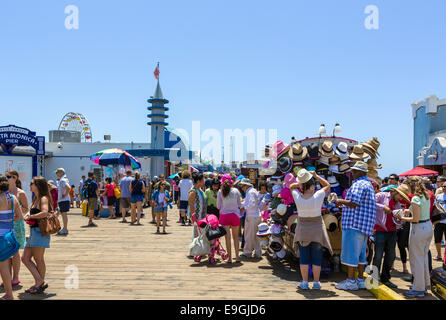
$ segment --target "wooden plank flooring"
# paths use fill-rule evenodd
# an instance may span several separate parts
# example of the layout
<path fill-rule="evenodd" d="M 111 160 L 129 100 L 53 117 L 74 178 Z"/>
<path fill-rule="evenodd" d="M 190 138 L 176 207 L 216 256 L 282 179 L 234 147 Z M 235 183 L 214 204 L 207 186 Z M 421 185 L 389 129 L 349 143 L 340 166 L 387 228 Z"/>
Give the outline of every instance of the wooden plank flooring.
<path fill-rule="evenodd" d="M 156 234 L 156 227 L 150 223 L 150 209 L 145 209 L 146 218 L 142 219 L 143 226 L 132 226 L 113 220 L 102 219 L 97 222 L 98 228 L 83 228 L 88 219 L 80 215 L 80 209 L 72 209 L 69 216 L 69 228 L 70 234 L 66 237 L 53 236 L 51 240 L 51 248 L 46 251 L 47 279 L 49 287 L 43 295 L 30 295 L 23 292 L 34 283 L 29 272 L 23 264 L 20 275 L 23 287 L 18 287 L 14 292 L 16 299 L 174 299 L 250 299 L 375 299 L 373 295 L 367 291 L 348 292 L 336 290 L 334 285 L 346 277 L 342 274 L 332 274 L 329 279 L 322 279 L 322 291 L 297 292 L 296 286 L 300 278 L 297 265 L 292 259 L 281 262 L 271 261 L 265 256 L 259 261 L 244 261 L 240 264 L 229 265 L 221 262 L 214 266 L 208 264 L 207 260 L 197 263 L 187 257 L 193 227 L 183 227 L 177 223 L 178 210 L 169 210 L 168 235 Z M 65 283 L 70 274 L 65 269 L 70 266 L 76 266 L 79 272 L 79 289 L 66 288 Z"/>

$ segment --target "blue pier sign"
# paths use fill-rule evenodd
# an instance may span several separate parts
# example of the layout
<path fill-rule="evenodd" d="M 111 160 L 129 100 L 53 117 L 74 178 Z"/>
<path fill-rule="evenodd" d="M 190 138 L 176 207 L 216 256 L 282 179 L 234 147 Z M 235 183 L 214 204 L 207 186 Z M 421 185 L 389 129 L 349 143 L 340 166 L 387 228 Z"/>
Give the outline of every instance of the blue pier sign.
<path fill-rule="evenodd" d="M 36 136 L 36 133 L 28 129 L 12 125 L 6 126 L 0 126 L 0 146 L 6 154 L 11 154 L 13 150 L 16 146 L 30 146 L 36 150 L 36 155 L 45 155 L 45 136 Z"/>

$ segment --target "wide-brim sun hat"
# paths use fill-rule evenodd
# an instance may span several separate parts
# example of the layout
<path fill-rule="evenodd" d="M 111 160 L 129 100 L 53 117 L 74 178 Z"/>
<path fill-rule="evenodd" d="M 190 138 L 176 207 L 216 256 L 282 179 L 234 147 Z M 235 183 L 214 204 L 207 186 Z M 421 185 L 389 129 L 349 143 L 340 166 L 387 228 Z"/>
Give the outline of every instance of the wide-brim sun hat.
<path fill-rule="evenodd" d="M 301 161 L 307 157 L 308 155 L 308 151 L 306 147 L 301 145 L 301 144 L 296 142 L 290 149 L 288 153 L 289 157 L 293 160 L 291 161 Z"/>
<path fill-rule="evenodd" d="M 368 168 L 366 163 L 362 161 L 356 161 L 356 163 L 352 166 L 349 168 L 352 170 L 356 170 L 368 173 Z"/>
<path fill-rule="evenodd" d="M 321 144 L 319 146 L 319 153 L 322 157 L 326 157 L 329 158 L 335 155 L 335 151 L 333 149 L 333 145 L 332 141 L 328 140 L 326 140 Z"/>
<path fill-rule="evenodd" d="M 314 143 L 311 143 L 308 147 L 307 145 L 308 154 L 308 158 L 314 160 L 320 159 L 319 158 L 319 148 L 318 144 Z"/>
<path fill-rule="evenodd" d="M 376 158 L 377 154 L 378 156 L 380 155 L 378 151 L 378 149 L 380 145 L 380 143 L 376 137 L 373 137 L 373 138 L 366 142 L 362 143 L 363 146 L 366 152 L 375 158 Z"/>
<path fill-rule="evenodd" d="M 270 151 L 270 156 L 273 158 L 279 159 L 280 158 L 287 153 L 290 149 L 290 145 L 287 144 L 280 140 L 276 141 Z"/>
<path fill-rule="evenodd" d="M 371 169 L 382 169 L 382 164 L 378 164 L 375 158 L 370 158 L 367 162 L 368 168 Z"/>
<path fill-rule="evenodd" d="M 335 152 L 335 154 L 341 158 L 348 158 L 349 155 L 348 150 L 348 146 L 346 142 L 342 141 L 336 145 Z"/>
<path fill-rule="evenodd" d="M 350 170 L 350 160 L 345 160 L 347 161 L 343 161 L 338 165 L 338 169 L 340 173 L 344 173 Z"/>
<path fill-rule="evenodd" d="M 285 215 L 287 210 L 287 206 L 284 204 L 279 204 L 276 209 L 276 212 L 280 215 L 282 216 Z"/>
<path fill-rule="evenodd" d="M 290 188 L 291 185 L 297 182 L 296 178 L 295 177 L 292 173 L 289 173 L 285 176 L 284 181 L 287 188 Z"/>
<path fill-rule="evenodd" d="M 242 178 L 244 179 L 240 180 L 239 185 L 251 186 L 251 187 L 253 186 L 249 178 Z"/>
<path fill-rule="evenodd" d="M 278 161 L 279 170 L 283 173 L 287 173 L 288 172 L 292 169 L 293 165 L 293 163 L 291 159 L 287 157 L 283 156 L 285 157 L 281 157 Z"/>
<path fill-rule="evenodd" d="M 327 180 L 330 183 L 331 187 L 338 187 L 339 185 L 338 181 L 337 181 L 336 177 L 332 176 L 329 176 Z"/>
<path fill-rule="evenodd" d="M 359 144 L 354 146 L 349 158 L 353 160 L 362 160 L 368 157 L 369 155 L 366 153 L 365 153 L 362 145 Z"/>
<path fill-rule="evenodd" d="M 262 223 L 258 225 L 258 229 L 257 236 L 261 237 L 270 235 L 271 234 L 270 229 L 267 223 Z"/>
<path fill-rule="evenodd" d="M 329 166 L 329 158 L 327 157 L 320 157 L 320 160 L 319 158 L 318 162 L 327 166 Z"/>
<path fill-rule="evenodd" d="M 391 187 L 390 189 L 391 191 L 395 191 L 401 195 L 405 200 L 406 202 L 410 204 L 411 202 L 409 199 L 408 195 L 410 194 L 409 186 L 405 184 L 401 184 L 396 188 Z"/>
<path fill-rule="evenodd" d="M 305 169 L 300 169 L 297 175 L 297 181 L 302 184 L 306 183 L 307 182 L 312 179 L 312 174 Z"/>
<path fill-rule="evenodd" d="M 329 214 L 324 214 L 323 217 L 322 217 L 327 230 L 331 232 L 335 231 L 337 229 L 338 225 L 338 220 L 335 215 Z"/>
<path fill-rule="evenodd" d="M 222 176 L 221 183 L 222 184 L 226 181 L 228 181 L 231 186 L 233 182 L 231 176 L 229 174 L 225 174 Z"/>
<path fill-rule="evenodd" d="M 283 247 L 280 251 L 276 252 L 277 257 L 280 259 L 286 258 L 285 257 L 286 255 L 286 251 Z"/>

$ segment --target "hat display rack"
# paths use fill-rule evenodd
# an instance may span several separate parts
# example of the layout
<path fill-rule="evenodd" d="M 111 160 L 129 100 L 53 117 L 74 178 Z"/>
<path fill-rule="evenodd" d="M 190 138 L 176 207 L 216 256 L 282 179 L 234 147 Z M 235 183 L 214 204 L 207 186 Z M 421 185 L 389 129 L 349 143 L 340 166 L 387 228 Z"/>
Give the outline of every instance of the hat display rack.
<path fill-rule="evenodd" d="M 265 217 L 257 235 L 260 239 L 262 246 L 267 249 L 273 259 L 281 259 L 285 256 L 283 252 L 284 248 L 295 250 L 294 245 L 286 242 L 286 237 L 292 241 L 298 217 L 298 213 L 294 203 L 282 196 L 290 194 L 284 191 L 290 186 L 290 181 L 296 182 L 296 178 L 303 178 L 299 174 L 300 170 L 314 171 L 320 176 L 329 182 L 331 186 L 331 193 L 324 201 L 321 214 L 329 234 L 340 228 L 341 209 L 336 206 L 336 199 L 345 197 L 345 192 L 352 184 L 350 171 L 357 161 L 366 162 L 367 171 L 367 177 L 374 179 L 379 178 L 378 170 L 382 169 L 382 165 L 378 163 L 380 142 L 375 136 L 366 142 L 359 143 L 354 140 L 336 137 L 320 137 L 294 141 L 288 144 L 280 140 L 274 143 L 265 154 L 270 157 L 269 166 L 264 166 L 264 172 L 271 173 L 265 176 L 273 185 L 273 198 L 280 198 L 281 203 L 277 205 L 278 199 L 275 205 L 268 205 L 261 217 Z M 320 184 L 316 181 L 316 189 L 320 188 Z"/>

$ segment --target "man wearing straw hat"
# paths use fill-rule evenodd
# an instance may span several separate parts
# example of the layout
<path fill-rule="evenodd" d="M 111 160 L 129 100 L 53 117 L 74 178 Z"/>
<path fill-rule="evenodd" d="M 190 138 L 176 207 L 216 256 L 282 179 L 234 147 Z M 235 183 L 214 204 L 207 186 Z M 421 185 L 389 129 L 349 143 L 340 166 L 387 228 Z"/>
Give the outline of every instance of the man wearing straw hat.
<path fill-rule="evenodd" d="M 366 251 L 368 239 L 373 233 L 376 217 L 376 205 L 375 192 L 373 187 L 366 175 L 368 171 L 367 164 L 362 161 L 358 161 L 351 168 L 352 177 L 354 181 L 347 193 L 345 199 L 339 199 L 335 202 L 339 207 L 343 207 L 342 216 L 342 240 L 341 263 L 348 266 L 348 278 L 336 285 L 336 289 L 347 290 L 352 290 L 365 289 L 364 272 L 367 261 Z M 359 277 L 355 280 L 355 274 L 357 268 Z"/>

